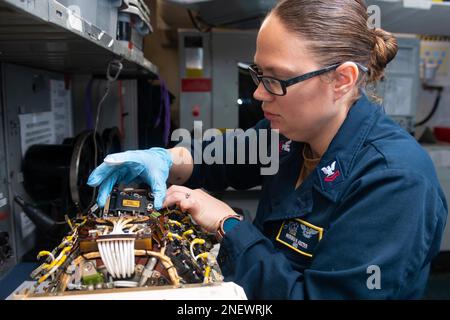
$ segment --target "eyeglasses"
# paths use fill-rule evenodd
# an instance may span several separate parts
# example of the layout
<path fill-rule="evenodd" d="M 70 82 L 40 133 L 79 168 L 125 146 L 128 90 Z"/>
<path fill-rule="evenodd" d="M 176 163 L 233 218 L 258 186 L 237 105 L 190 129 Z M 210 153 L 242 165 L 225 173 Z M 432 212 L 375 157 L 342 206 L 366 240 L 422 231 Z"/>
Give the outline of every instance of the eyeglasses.
<path fill-rule="evenodd" d="M 316 71 L 311 72 L 297 77 L 292 78 L 288 80 L 281 80 L 274 77 L 261 75 L 258 69 L 257 65 L 254 64 L 249 66 L 248 69 L 253 80 L 257 87 L 262 82 L 266 90 L 271 94 L 279 96 L 283 96 L 287 94 L 287 87 L 323 74 L 334 70 L 338 68 L 342 63 L 337 63 L 339 64 L 334 64 Z M 362 71 L 366 73 L 368 72 L 368 68 L 358 63 L 356 64 Z"/>

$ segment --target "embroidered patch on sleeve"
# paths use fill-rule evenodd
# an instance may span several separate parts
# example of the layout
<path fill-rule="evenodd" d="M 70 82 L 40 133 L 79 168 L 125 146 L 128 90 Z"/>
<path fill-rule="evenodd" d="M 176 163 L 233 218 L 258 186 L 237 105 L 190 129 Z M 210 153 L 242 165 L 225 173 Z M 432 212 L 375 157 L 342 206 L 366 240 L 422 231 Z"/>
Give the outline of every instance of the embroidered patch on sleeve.
<path fill-rule="evenodd" d="M 322 186 L 331 187 L 333 187 L 338 184 L 344 180 L 342 173 L 342 170 L 338 159 L 336 158 L 335 160 L 320 169 L 319 174 L 320 172 L 320 178 Z"/>
<path fill-rule="evenodd" d="M 322 238 L 323 234 L 323 228 L 318 227 L 311 224 L 303 220 L 299 219 L 294 219 L 290 220 L 284 221 L 275 240 L 287 246 L 297 252 L 301 254 L 309 257 L 313 257 L 313 252 L 316 246 Z"/>

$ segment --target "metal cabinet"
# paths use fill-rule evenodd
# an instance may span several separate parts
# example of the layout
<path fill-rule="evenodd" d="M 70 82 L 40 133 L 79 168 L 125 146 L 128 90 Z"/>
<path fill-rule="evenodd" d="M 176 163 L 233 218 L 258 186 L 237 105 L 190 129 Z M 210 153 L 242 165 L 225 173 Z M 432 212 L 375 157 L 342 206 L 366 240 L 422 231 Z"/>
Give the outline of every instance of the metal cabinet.
<path fill-rule="evenodd" d="M 14 232 L 12 228 L 13 225 L 12 220 L 12 216 L 9 204 L 10 200 L 7 181 L 7 173 L 6 160 L 7 156 L 4 132 L 3 122 L 0 120 L 0 280 L 15 263 L 15 249 L 13 246 Z M 0 114 L 3 114 L 2 102 L 0 98 Z"/>

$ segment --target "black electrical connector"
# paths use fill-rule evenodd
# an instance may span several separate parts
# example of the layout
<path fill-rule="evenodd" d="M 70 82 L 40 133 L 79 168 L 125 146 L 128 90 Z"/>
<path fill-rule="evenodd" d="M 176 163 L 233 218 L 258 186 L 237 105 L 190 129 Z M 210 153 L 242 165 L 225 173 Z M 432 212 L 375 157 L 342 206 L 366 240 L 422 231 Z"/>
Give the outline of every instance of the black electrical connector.
<path fill-rule="evenodd" d="M 56 221 L 55 221 L 39 209 L 24 201 L 22 197 L 16 195 L 14 199 L 18 205 L 20 205 L 24 212 L 36 226 L 40 231 L 44 233 L 51 234 L 56 230 L 57 225 Z"/>

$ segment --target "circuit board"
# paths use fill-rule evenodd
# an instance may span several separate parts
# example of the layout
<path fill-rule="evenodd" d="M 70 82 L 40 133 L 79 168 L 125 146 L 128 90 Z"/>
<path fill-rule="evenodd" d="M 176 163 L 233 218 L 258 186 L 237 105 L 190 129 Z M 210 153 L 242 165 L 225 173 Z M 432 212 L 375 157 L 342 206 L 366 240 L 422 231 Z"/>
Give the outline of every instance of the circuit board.
<path fill-rule="evenodd" d="M 43 263 L 30 274 L 36 282 L 27 295 L 59 295 L 72 292 L 99 292 L 103 290 L 113 290 L 123 288 L 143 288 L 168 287 L 177 288 L 192 284 L 205 285 L 222 282 L 223 278 L 215 257 L 210 251 L 215 243 L 213 235 L 206 233 L 192 221 L 189 215 L 175 208 L 168 208 L 158 211 L 153 208 L 153 198 L 148 189 L 119 189 L 115 186 L 102 210 L 96 204 L 86 212 L 71 220 L 66 220 L 71 229 L 58 246 L 51 251 L 41 251 L 37 258 Z"/>

